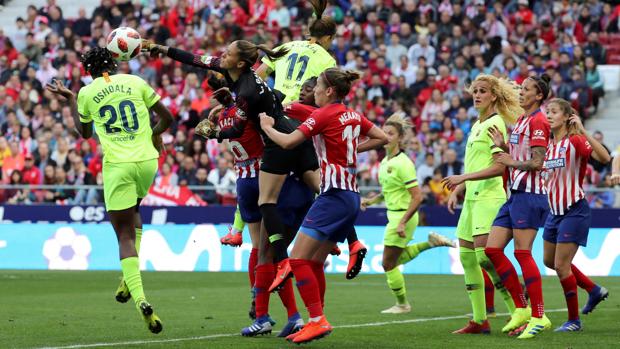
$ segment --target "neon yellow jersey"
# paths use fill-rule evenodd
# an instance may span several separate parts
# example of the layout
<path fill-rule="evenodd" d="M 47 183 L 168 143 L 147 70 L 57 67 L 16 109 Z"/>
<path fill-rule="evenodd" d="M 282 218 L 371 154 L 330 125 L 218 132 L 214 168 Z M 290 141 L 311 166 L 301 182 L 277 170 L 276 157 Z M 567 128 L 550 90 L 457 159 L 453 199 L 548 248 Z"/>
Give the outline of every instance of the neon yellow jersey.
<path fill-rule="evenodd" d="M 418 185 L 416 170 L 414 165 L 410 158 L 404 152 L 400 152 L 399 154 L 390 159 L 386 156 L 381 162 L 379 170 L 379 180 L 387 209 L 395 211 L 408 209 L 411 200 L 411 196 L 408 190 L 409 189 Z"/>
<path fill-rule="evenodd" d="M 144 80 L 137 76 L 125 74 L 110 75 L 108 80 L 103 77 L 96 78 L 92 83 L 80 89 L 78 96 L 78 110 L 81 122 L 94 122 L 96 132 L 101 143 L 105 162 L 116 163 L 144 161 L 160 157 L 151 140 L 152 132 L 149 109 L 161 98 Z"/>
<path fill-rule="evenodd" d="M 266 56 L 262 58 L 262 62 L 266 64 L 271 70 L 275 71 L 275 84 L 274 88 L 286 95 L 283 103 L 288 103 L 298 100 L 302 85 L 307 79 L 318 76 L 327 69 L 336 66 L 336 61 L 323 47 L 317 44 L 313 44 L 307 41 L 293 41 L 279 46 L 276 50 L 282 48 L 288 48 L 289 52 L 285 56 L 273 61 Z"/>
<path fill-rule="evenodd" d="M 476 121 L 472 127 L 467 141 L 464 165 L 464 170 L 466 174 L 480 171 L 490 167 L 494 163 L 493 154 L 503 151 L 499 148 L 494 146 L 492 139 L 488 134 L 488 129 L 496 125 L 506 140 L 506 126 L 503 120 L 499 114 L 495 114 L 483 122 Z M 495 199 L 506 198 L 506 193 L 503 186 L 503 180 L 502 175 L 485 180 L 471 181 L 466 181 L 466 189 L 465 200 Z"/>

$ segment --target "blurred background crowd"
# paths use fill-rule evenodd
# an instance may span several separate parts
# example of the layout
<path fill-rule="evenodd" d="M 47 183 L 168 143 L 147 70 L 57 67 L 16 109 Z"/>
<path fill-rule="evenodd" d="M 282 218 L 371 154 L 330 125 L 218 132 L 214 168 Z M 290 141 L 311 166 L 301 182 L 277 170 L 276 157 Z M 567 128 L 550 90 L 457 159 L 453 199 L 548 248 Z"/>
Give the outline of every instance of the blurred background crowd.
<path fill-rule="evenodd" d="M 349 105 L 378 125 L 395 112 L 409 117 L 414 127 L 405 150 L 416 163 L 418 176 L 428 204 L 444 204 L 448 194 L 439 183 L 444 176 L 462 173 L 466 139 L 477 114 L 465 88 L 479 72 L 507 77 L 519 83 L 532 74 L 548 73 L 552 78 L 552 95 L 570 100 L 583 118 L 588 119 L 596 113 L 604 91 L 597 65 L 620 62 L 619 32 L 620 7 L 596 0 L 581 1 L 387 0 L 331 0 L 326 13 L 340 24 L 331 51 L 340 66 L 361 71 L 364 75 L 347 98 Z M 78 18 L 65 18 L 54 0 L 40 8 L 32 6 L 14 22 L 16 29 L 10 37 L 0 31 L 0 173 L 2 184 L 101 185 L 102 154 L 95 140 L 77 138 L 69 107 L 46 91 L 43 87 L 54 78 L 61 79 L 75 92 L 91 80 L 79 61 L 80 54 L 94 46 L 105 46 L 106 35 L 116 27 L 127 26 L 137 29 L 143 37 L 200 54 L 218 55 L 230 41 L 244 39 L 274 47 L 292 40 L 303 40 L 313 14 L 309 2 L 301 0 L 145 0 L 140 1 L 104 0 L 91 14 L 80 8 Z M 162 155 L 156 185 L 215 186 L 209 190 L 194 190 L 208 204 L 234 203 L 234 182 L 233 157 L 226 145 L 194 136 L 193 127 L 214 107 L 205 71 L 177 64 L 168 58 L 154 59 L 142 55 L 132 61 L 119 63 L 119 72 L 134 74 L 148 80 L 177 119 L 174 129 L 163 136 L 166 150 Z M 100 189 L 76 187 L 72 189 L 51 188 L 39 190 L 13 188 L 0 190 L 0 203 L 22 203 L 92 204 L 102 202 L 103 196 Z M 372 151 L 359 156 L 360 182 L 363 186 L 376 186 L 382 151 Z M 593 161 L 589 166 L 587 180 L 592 187 L 607 187 L 609 168 Z M 616 200 L 613 191 L 589 195 L 592 207 L 611 207 Z"/>

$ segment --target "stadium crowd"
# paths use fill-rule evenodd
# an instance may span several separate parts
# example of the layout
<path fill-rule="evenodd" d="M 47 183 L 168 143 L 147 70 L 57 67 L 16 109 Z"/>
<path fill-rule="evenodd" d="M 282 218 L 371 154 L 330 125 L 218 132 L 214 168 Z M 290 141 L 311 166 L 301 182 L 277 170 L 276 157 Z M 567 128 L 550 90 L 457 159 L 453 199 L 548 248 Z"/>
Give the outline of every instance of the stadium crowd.
<path fill-rule="evenodd" d="M 441 185 L 441 178 L 462 172 L 466 140 L 476 112 L 465 88 L 478 73 L 485 73 L 508 77 L 520 84 L 527 76 L 545 72 L 551 76 L 553 95 L 570 100 L 584 119 L 596 113 L 600 98 L 604 96 L 603 83 L 596 67 L 612 57 L 600 41 L 619 30 L 620 8 L 597 0 L 581 2 L 516 0 L 497 2 L 478 0 L 453 1 L 419 0 L 332 0 L 326 13 L 340 24 L 331 50 L 340 66 L 361 71 L 365 75 L 348 97 L 348 104 L 380 126 L 391 114 L 403 114 L 410 118 L 414 126 L 406 151 L 415 162 L 427 203 L 445 203 L 449 194 Z M 139 30 L 143 38 L 203 54 L 217 55 L 228 42 L 243 38 L 274 47 L 284 42 L 303 39 L 312 11 L 310 4 L 301 0 L 105 0 L 90 14 L 80 8 L 78 18 L 65 18 L 54 0 L 49 0 L 43 8 L 29 6 L 24 16 L 15 20 L 16 29 L 10 37 L 0 33 L 0 176 L 4 184 L 101 184 L 101 153 L 96 141 L 77 139 L 69 107 L 45 90 L 44 86 L 55 78 L 61 79 L 75 92 L 90 81 L 78 59 L 89 47 L 105 45 L 107 34 L 116 27 L 129 26 Z M 231 190 L 235 177 L 232 162 L 233 157 L 226 145 L 194 136 L 193 127 L 214 107 L 205 71 L 174 63 L 170 58 L 154 59 L 141 55 L 132 61 L 119 63 L 119 71 L 138 75 L 153 85 L 177 120 L 173 132 L 164 135 L 165 151 L 162 155 L 156 183 L 160 185 L 216 185 L 216 190 L 197 192 L 207 203 L 222 203 L 235 194 Z M 85 204 L 101 202 L 104 196 L 98 189 L 48 189 L 44 190 L 0 189 L 0 202 L 15 203 L 35 202 Z M 381 152 L 372 151 L 359 156 L 361 185 L 376 186 Z M 592 161 L 588 180 L 591 186 L 607 186 L 608 168 Z M 607 207 L 615 203 L 614 193 L 592 195 L 591 206 Z"/>

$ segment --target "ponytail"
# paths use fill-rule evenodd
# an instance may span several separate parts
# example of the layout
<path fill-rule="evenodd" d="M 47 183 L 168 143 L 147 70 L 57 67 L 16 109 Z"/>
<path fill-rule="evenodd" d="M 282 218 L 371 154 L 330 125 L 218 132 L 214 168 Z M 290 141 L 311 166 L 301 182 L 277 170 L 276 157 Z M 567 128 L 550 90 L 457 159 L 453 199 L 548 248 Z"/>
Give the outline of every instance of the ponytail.
<path fill-rule="evenodd" d="M 328 4 L 328 0 L 308 0 L 312 6 L 314 10 L 316 16 L 316 20 L 312 22 L 309 28 L 310 35 L 315 38 L 321 38 L 325 36 L 335 36 L 337 27 L 333 19 L 329 17 L 323 17 L 323 14 Z"/>
<path fill-rule="evenodd" d="M 238 50 L 239 60 L 247 63 L 247 68 L 251 68 L 256 62 L 258 58 L 258 52 L 259 50 L 265 53 L 267 57 L 273 60 L 280 58 L 286 55 L 290 51 L 285 48 L 281 48 L 275 51 L 270 49 L 267 45 L 256 45 L 248 41 L 244 40 L 239 40 L 235 42 Z"/>

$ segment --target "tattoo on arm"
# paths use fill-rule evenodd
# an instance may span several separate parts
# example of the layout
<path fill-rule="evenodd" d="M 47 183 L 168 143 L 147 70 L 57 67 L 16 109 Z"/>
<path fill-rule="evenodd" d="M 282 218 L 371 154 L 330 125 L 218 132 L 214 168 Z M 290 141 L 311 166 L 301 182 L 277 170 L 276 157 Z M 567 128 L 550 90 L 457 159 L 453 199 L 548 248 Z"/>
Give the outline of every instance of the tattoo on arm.
<path fill-rule="evenodd" d="M 517 162 L 514 166 L 516 168 L 525 171 L 537 171 L 541 170 L 543 165 L 546 154 L 546 149 L 543 147 L 532 147 L 532 157 L 530 160 Z"/>

